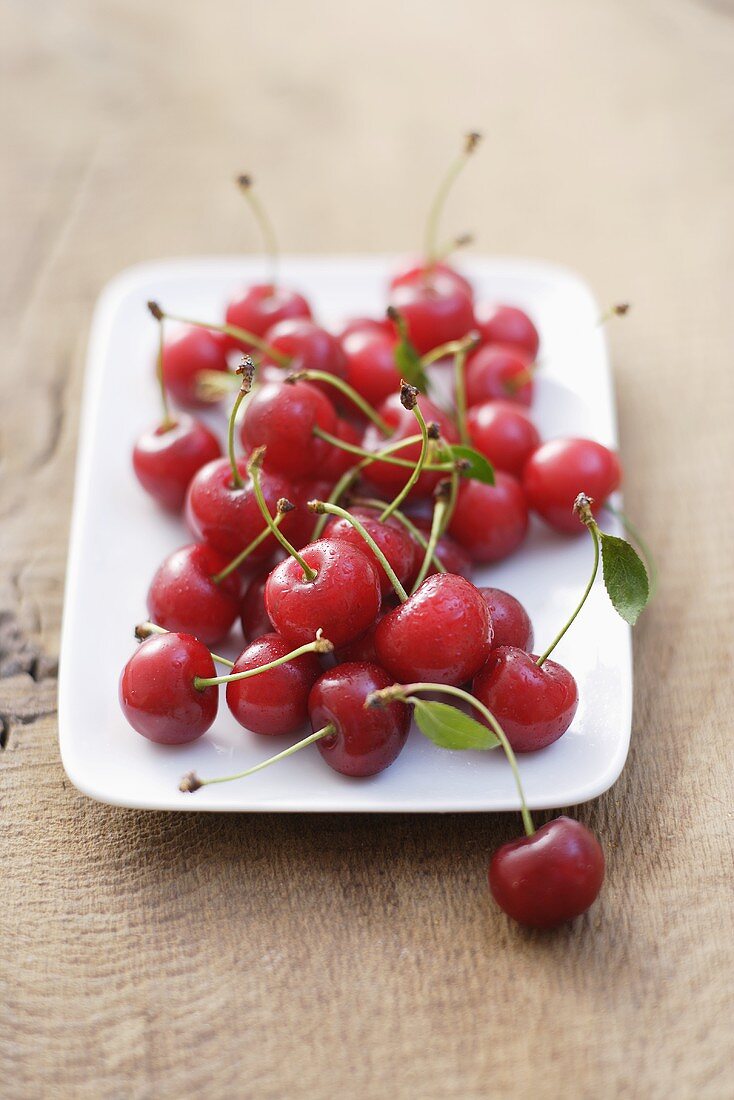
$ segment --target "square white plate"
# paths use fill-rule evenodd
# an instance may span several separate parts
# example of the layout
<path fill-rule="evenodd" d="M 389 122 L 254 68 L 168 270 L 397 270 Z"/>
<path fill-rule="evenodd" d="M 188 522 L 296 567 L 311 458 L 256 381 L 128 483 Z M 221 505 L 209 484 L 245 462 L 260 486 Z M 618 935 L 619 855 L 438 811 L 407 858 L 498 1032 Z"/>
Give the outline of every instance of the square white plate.
<path fill-rule="evenodd" d="M 106 287 L 96 307 L 89 345 L 66 588 L 60 672 L 59 730 L 63 764 L 71 780 L 82 792 L 107 803 L 138 808 L 237 811 L 464 811 L 517 809 L 519 804 L 510 771 L 501 753 L 440 751 L 414 730 L 401 757 L 381 775 L 365 780 L 346 779 L 330 770 L 313 747 L 244 781 L 204 788 L 192 796 L 177 791 L 180 775 L 192 769 L 207 777 L 239 771 L 285 747 L 290 739 L 257 737 L 239 728 L 222 700 L 218 719 L 209 734 L 191 745 L 173 749 L 156 746 L 131 731 L 118 706 L 118 677 L 135 646 L 132 627 L 144 617 L 148 580 L 163 557 L 191 539 L 180 521 L 164 516 L 138 486 L 129 463 L 134 440 L 159 414 L 153 370 L 157 333 L 144 304 L 153 297 L 171 311 L 214 321 L 222 316 L 225 303 L 240 284 L 264 279 L 262 259 L 210 258 L 147 263 L 125 271 Z M 615 409 L 604 335 L 597 325 L 600 310 L 585 284 L 573 272 L 543 263 L 508 259 L 476 259 L 465 264 L 480 299 L 497 299 L 525 307 L 540 327 L 542 346 L 534 415 L 543 436 L 584 435 L 616 447 Z M 611 786 L 621 772 L 628 750 L 631 722 L 631 650 L 629 629 L 612 610 L 600 580 L 581 615 L 554 655 L 576 675 L 581 702 L 572 728 L 552 747 L 519 759 L 529 803 L 534 808 L 561 807 L 593 798 Z M 510 590 L 529 608 L 540 652 L 567 617 L 585 585 L 592 558 L 590 539 L 563 537 L 534 522 L 526 543 L 509 561 L 478 571 L 477 580 Z M 283 280 L 307 294 L 320 321 L 333 326 L 350 315 L 382 313 L 391 259 L 384 257 L 294 257 L 283 261 Z"/>

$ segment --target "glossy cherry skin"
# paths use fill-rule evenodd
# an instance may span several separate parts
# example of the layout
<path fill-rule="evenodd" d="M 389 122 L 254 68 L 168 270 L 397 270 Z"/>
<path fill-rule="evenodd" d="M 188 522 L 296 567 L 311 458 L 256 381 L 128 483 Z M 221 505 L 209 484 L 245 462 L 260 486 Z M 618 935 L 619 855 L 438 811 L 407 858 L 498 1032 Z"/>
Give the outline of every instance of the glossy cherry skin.
<path fill-rule="evenodd" d="M 308 653 L 253 677 L 228 683 L 226 689 L 226 698 L 229 709 L 239 724 L 254 733 L 267 736 L 277 736 L 296 732 L 307 722 L 309 692 L 323 670 L 316 654 Z M 233 674 L 262 666 L 287 655 L 294 648 L 278 634 L 270 632 L 254 640 L 238 658 L 232 670 Z"/>
<path fill-rule="evenodd" d="M 379 408 L 379 413 L 393 430 L 388 441 L 374 424 L 368 424 L 363 437 L 362 446 L 373 453 L 382 449 L 389 444 L 421 433 L 414 413 L 404 408 L 396 392 L 386 399 Z M 393 496 L 404 486 L 411 474 L 411 469 L 377 460 L 365 469 L 365 478 L 385 493 Z M 421 395 L 417 401 L 427 423 L 434 422 L 438 423 L 441 435 L 446 442 L 453 443 L 458 441 L 457 431 L 449 417 L 429 399 Z M 414 495 L 429 495 L 444 474 L 430 471 L 421 474 L 414 491 Z M 419 459 L 421 443 L 417 441 L 396 452 L 394 456 L 415 463 Z"/>
<path fill-rule="evenodd" d="M 593 835 L 582 823 L 561 815 L 540 828 L 530 837 L 525 836 L 502 846 L 492 857 L 489 870 L 489 886 L 495 901 L 508 916 L 525 926 L 544 929 L 553 928 L 582 914 L 592 905 L 599 893 L 604 879 L 605 861 L 602 849 Z"/>
<path fill-rule="evenodd" d="M 370 693 L 390 686 L 392 680 L 385 670 L 374 664 L 361 662 L 352 662 L 340 665 L 324 673 L 312 688 L 308 704 L 312 728 L 315 732 L 330 723 L 335 727 L 335 733 L 316 742 L 319 751 L 327 764 L 339 773 L 352 777 L 365 777 L 377 774 L 393 763 L 405 745 L 410 727 L 410 713 L 406 703 L 396 702 L 385 708 L 365 708 L 364 703 Z"/>
<path fill-rule="evenodd" d="M 318 470 L 319 477 L 332 485 L 349 469 L 359 461 L 358 456 L 333 445 L 329 450 L 326 458 Z M 337 417 L 333 433 L 338 438 L 350 444 L 361 445 L 361 433 L 350 421 Z"/>
<path fill-rule="evenodd" d="M 257 336 L 264 338 L 267 331 L 280 321 L 293 318 L 311 318 L 311 311 L 308 302 L 301 294 L 281 286 L 276 287 L 271 284 L 257 284 L 250 287 L 231 301 L 226 310 L 226 323 L 243 328 Z M 250 345 L 227 337 L 227 347 L 247 351 L 253 350 Z"/>
<path fill-rule="evenodd" d="M 346 373 L 346 359 L 339 340 L 329 332 L 308 319 L 302 318 L 292 318 L 279 322 L 267 330 L 265 337 L 267 343 L 290 358 L 289 371 L 318 370 L 344 379 Z M 333 398 L 336 393 L 335 388 L 324 383 L 325 391 Z M 314 383 L 317 387 L 322 387 L 322 382 Z"/>
<path fill-rule="evenodd" d="M 609 495 L 618 488 L 621 480 L 621 468 L 616 454 L 597 442 L 586 439 L 571 438 L 553 440 L 541 445 L 527 460 L 523 474 L 523 483 L 529 506 L 556 530 L 566 533 L 577 534 L 586 530 L 572 509 L 579 493 L 586 493 L 597 507 L 601 507 Z"/>
<path fill-rule="evenodd" d="M 529 652 L 533 649 L 534 633 L 532 623 L 527 612 L 519 600 L 506 591 L 491 587 L 478 587 L 487 603 L 493 627 L 492 647 L 509 646 Z"/>
<path fill-rule="evenodd" d="M 448 530 L 475 562 L 487 563 L 500 561 L 514 552 L 524 540 L 528 529 L 528 510 L 522 485 L 510 475 L 498 470 L 495 474 L 495 486 L 467 479 L 462 482 Z"/>
<path fill-rule="evenodd" d="M 379 574 L 374 558 L 348 542 L 336 539 L 323 538 L 305 547 L 302 552 L 303 559 L 318 575 L 311 581 L 305 579 L 302 568 L 295 559 L 289 558 L 279 564 L 269 576 L 265 590 L 265 602 L 268 615 L 278 633 L 295 646 L 312 641 L 319 629 L 336 647 L 352 640 L 367 630 L 377 617 L 381 603 Z"/>
<path fill-rule="evenodd" d="M 192 327 L 185 330 L 176 338 L 165 344 L 163 354 L 163 379 L 167 393 L 177 405 L 189 408 L 211 407 L 211 402 L 202 399 L 198 391 L 199 377 L 202 371 L 228 372 L 226 338 L 220 333 L 197 327 Z"/>
<path fill-rule="evenodd" d="M 488 345 L 480 348 L 467 359 L 466 374 L 466 396 L 468 407 L 497 399 L 525 406 L 531 406 L 534 392 L 534 385 L 530 371 L 531 361 L 518 349 L 501 346 Z"/>
<path fill-rule="evenodd" d="M 457 283 L 455 277 L 440 271 L 434 271 L 426 278 L 420 278 L 416 281 L 399 283 L 390 293 L 391 305 L 399 311 L 406 323 L 410 339 L 419 353 L 424 354 L 440 345 L 463 337 L 474 328 L 474 314 L 471 296 Z"/>
<path fill-rule="evenodd" d="M 263 445 L 267 448 L 265 458 L 266 468 L 297 478 L 313 477 L 330 455 L 331 445 L 315 436 L 312 429 L 317 426 L 334 435 L 337 417 L 333 405 L 321 391 L 306 381 L 293 383 L 268 383 L 257 390 L 247 405 L 241 428 L 241 441 L 247 451 Z"/>
<path fill-rule="evenodd" d="M 476 676 L 471 691 L 495 716 L 504 730 L 515 752 L 522 753 L 535 751 L 551 744 L 562 736 L 571 725 L 578 706 L 578 690 L 573 676 L 562 666 L 548 659 L 539 668 L 535 656 L 508 646 L 493 649 L 486 664 Z"/>
<path fill-rule="evenodd" d="M 363 316 L 352 318 L 345 322 L 339 333 L 339 339 L 344 349 L 344 343 L 347 337 L 356 332 L 373 333 L 379 333 L 395 336 L 395 328 L 392 322 L 386 318 L 379 319 Z"/>
<path fill-rule="evenodd" d="M 264 597 L 265 587 L 270 570 L 266 570 L 253 577 L 248 583 L 241 600 L 240 607 L 240 617 L 243 633 L 246 641 L 251 641 L 265 634 L 272 632 L 273 627 L 266 610 Z"/>
<path fill-rule="evenodd" d="M 383 616 L 390 609 L 384 605 L 374 623 L 361 636 L 335 649 L 334 656 L 338 665 L 350 662 L 365 662 L 379 664 L 376 652 L 374 638 L 377 627 Z"/>
<path fill-rule="evenodd" d="M 517 307 L 492 303 L 478 305 L 476 309 L 476 326 L 485 344 L 498 344 L 518 348 L 530 361 L 534 361 L 538 353 L 540 340 L 537 330 L 528 315 Z"/>
<path fill-rule="evenodd" d="M 210 648 L 227 636 L 239 613 L 241 580 L 236 570 L 216 585 L 211 578 L 227 566 L 230 559 L 205 544 L 191 544 L 174 551 L 159 566 L 151 582 L 147 599 L 148 614 L 151 620 L 168 630 L 193 635 Z"/>
<path fill-rule="evenodd" d="M 425 580 L 408 600 L 383 617 L 375 631 L 375 648 L 381 665 L 399 682 L 426 681 L 457 686 L 469 680 L 484 664 L 489 653 L 490 622 L 487 604 L 473 584 L 462 577 L 451 574 L 435 574 Z"/>
<path fill-rule="evenodd" d="M 468 279 L 452 266 L 445 262 L 439 261 L 432 264 L 419 260 L 408 260 L 398 269 L 391 279 L 389 284 L 391 289 L 404 285 L 416 285 L 431 279 L 435 272 L 449 280 L 471 300 L 473 296 L 473 288 Z"/>
<path fill-rule="evenodd" d="M 398 392 L 400 384 L 400 376 L 395 363 L 396 338 L 394 333 L 378 329 L 373 330 L 357 329 L 343 338 L 342 343 L 346 360 L 346 381 L 375 408 L 392 394 Z"/>
<path fill-rule="evenodd" d="M 530 418 L 519 405 L 498 400 L 479 404 L 469 408 L 467 415 L 467 427 L 472 445 L 489 459 L 495 468 L 511 474 L 516 477 L 521 477 L 526 461 L 540 443 L 540 434 Z"/>
<path fill-rule="evenodd" d="M 383 553 L 396 574 L 401 584 L 405 585 L 414 569 L 416 557 L 414 541 L 403 526 L 396 521 L 389 518 L 386 522 L 380 522 L 377 511 L 361 507 L 352 507 L 351 512 L 361 523 Z M 374 560 L 378 570 L 382 595 L 392 591 L 392 584 L 382 566 L 377 560 L 363 538 L 347 520 L 340 517 L 333 517 L 324 530 L 325 537 L 336 538 L 346 541 L 359 548 Z"/>
<path fill-rule="evenodd" d="M 170 427 L 159 426 L 144 433 L 138 440 L 133 451 L 133 467 L 138 480 L 143 487 L 155 500 L 169 511 L 180 512 L 184 504 L 189 483 L 200 468 L 221 455 L 221 449 L 217 437 L 201 422 L 185 414 L 179 414 L 174 425 Z"/>
<path fill-rule="evenodd" d="M 265 523 L 257 502 L 245 459 L 240 459 L 237 464 L 244 483 L 243 488 L 233 488 L 231 464 L 226 457 L 206 465 L 195 475 L 189 487 L 186 504 L 187 521 L 195 536 L 231 558 L 238 554 L 263 530 Z M 261 484 L 264 497 L 270 513 L 275 516 L 278 499 L 291 496 L 291 484 L 279 475 L 266 471 L 261 471 Z M 275 538 L 269 535 L 248 560 L 251 566 L 267 560 L 277 547 Z M 290 516 L 286 516 L 281 529 L 288 534 Z"/>
<path fill-rule="evenodd" d="M 191 635 L 179 632 L 152 636 L 143 642 L 126 664 L 120 679 L 119 697 L 122 710 L 131 726 L 144 737 L 159 744 L 178 745 L 194 741 L 208 730 L 216 717 L 218 706 L 218 689 L 212 686 L 198 691 L 194 686 L 194 677 L 210 678 L 216 676 L 213 660 L 206 646 Z"/>

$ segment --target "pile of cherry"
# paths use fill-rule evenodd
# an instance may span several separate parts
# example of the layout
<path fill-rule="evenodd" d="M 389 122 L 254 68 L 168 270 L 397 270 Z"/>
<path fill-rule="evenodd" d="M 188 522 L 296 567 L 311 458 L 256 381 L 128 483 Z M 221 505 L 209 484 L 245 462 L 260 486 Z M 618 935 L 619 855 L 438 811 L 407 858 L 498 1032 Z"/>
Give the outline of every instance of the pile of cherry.
<path fill-rule="evenodd" d="M 576 680 L 549 656 L 582 607 L 602 562 L 611 603 L 632 623 L 649 596 L 646 569 L 629 543 L 601 532 L 595 516 L 621 482 L 617 455 L 590 439 L 541 440 L 531 414 L 540 340 L 532 320 L 516 306 L 476 303 L 471 285 L 435 248 L 435 226 L 425 258 L 394 275 L 385 317 L 354 319 L 336 336 L 315 322 L 307 298 L 276 280 L 249 287 L 228 305 L 225 319 L 201 322 L 180 318 L 149 302 L 160 329 L 158 372 L 163 403 L 163 420 L 139 439 L 132 459 L 140 484 L 168 511 L 182 512 L 194 540 L 171 554 L 158 567 L 147 592 L 149 621 L 136 629 L 141 644 L 122 671 L 120 705 L 133 728 L 157 744 L 180 745 L 204 735 L 216 718 L 221 684 L 232 716 L 248 731 L 264 737 L 312 732 L 239 776 L 202 779 L 190 773 L 180 784 L 183 791 L 244 777 L 313 743 L 327 765 L 348 777 L 373 776 L 393 763 L 406 743 L 412 713 L 420 730 L 443 749 L 504 749 L 518 786 L 526 835 L 495 852 L 488 872 L 492 894 L 505 912 L 524 924 L 548 928 L 584 912 L 600 892 L 605 860 L 597 840 L 580 822 L 561 816 L 535 831 L 523 796 L 516 755 L 544 749 L 568 730 L 579 704 Z M 580 603 L 539 657 L 533 651 L 533 628 L 525 609 L 511 593 L 472 584 L 472 568 L 511 556 L 525 540 L 531 510 L 564 535 L 591 535 L 594 568 Z M 190 410 L 228 402 L 225 444 Z M 212 652 L 240 621 L 246 645 L 234 663 Z M 453 380 L 450 408 L 435 383 L 438 376 Z M 168 341 L 163 331 L 171 319 L 187 325 Z M 247 178 L 239 181 L 269 228 Z"/>

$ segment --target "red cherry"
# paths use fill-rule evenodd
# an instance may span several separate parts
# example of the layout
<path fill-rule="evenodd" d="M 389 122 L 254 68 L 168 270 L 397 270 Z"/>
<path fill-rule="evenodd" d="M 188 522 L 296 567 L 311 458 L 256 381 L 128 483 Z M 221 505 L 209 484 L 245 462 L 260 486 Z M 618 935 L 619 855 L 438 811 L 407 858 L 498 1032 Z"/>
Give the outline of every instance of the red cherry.
<path fill-rule="evenodd" d="M 309 652 L 254 677 L 229 682 L 226 687 L 226 700 L 232 714 L 243 727 L 256 734 L 274 736 L 294 733 L 304 725 L 308 718 L 308 699 L 310 690 L 323 670 L 316 654 Z M 232 670 L 233 674 L 260 667 L 287 655 L 293 649 L 279 634 L 270 632 L 254 640 L 238 658 Z"/>
<path fill-rule="evenodd" d="M 267 331 L 265 337 L 268 344 L 291 359 L 289 369 L 294 371 L 305 370 L 318 370 L 342 378 L 346 376 L 346 362 L 344 353 L 337 338 L 310 320 L 303 318 L 292 318 L 279 322 Z M 330 386 L 326 391 L 331 397 L 335 391 Z M 318 387 L 321 383 L 312 383 Z"/>
<path fill-rule="evenodd" d="M 551 660 L 546 660 L 540 668 L 536 663 L 536 656 L 510 646 L 493 649 L 486 664 L 474 679 L 471 692 L 493 713 L 504 730 L 515 752 L 531 752 L 550 745 L 564 734 L 573 721 L 578 705 L 578 692 L 576 682 L 568 670 Z"/>
<path fill-rule="evenodd" d="M 543 444 L 530 456 L 524 468 L 523 483 L 529 506 L 551 526 L 561 532 L 575 534 L 585 530 L 572 509 L 578 493 L 584 492 L 600 507 L 619 486 L 621 479 L 621 470 L 617 454 L 593 440 L 572 438 L 553 440 Z"/>
<path fill-rule="evenodd" d="M 334 655 L 338 665 L 350 662 L 365 662 L 379 664 L 376 652 L 374 638 L 377 626 L 386 612 L 385 604 L 379 613 L 378 617 L 365 633 L 335 650 Z"/>
<path fill-rule="evenodd" d="M 211 579 L 228 565 L 230 559 L 205 544 L 192 544 L 176 550 L 161 563 L 152 579 L 147 598 L 148 613 L 152 621 L 170 631 L 193 635 L 208 646 L 214 646 L 228 634 L 239 612 L 241 580 L 236 570 L 217 584 Z"/>
<path fill-rule="evenodd" d="M 467 297 L 471 300 L 473 296 L 473 288 L 469 280 L 453 267 L 447 263 L 440 261 L 431 264 L 421 261 L 413 260 L 407 262 L 398 269 L 391 279 L 389 285 L 391 290 L 403 285 L 419 285 L 427 280 L 430 281 L 433 274 L 437 273 L 449 280 Z"/>
<path fill-rule="evenodd" d="M 509 347 L 491 345 L 481 347 L 468 358 L 466 369 L 466 403 L 471 406 L 498 399 L 526 406 L 532 403 L 534 384 L 529 370 L 531 362 L 520 350 Z"/>
<path fill-rule="evenodd" d="M 494 487 L 475 480 L 464 480 L 460 488 L 455 507 L 449 526 L 450 533 L 476 562 L 496 562 L 512 554 L 524 540 L 528 526 L 528 511 L 522 486 L 514 477 L 501 471 L 496 471 Z"/>
<path fill-rule="evenodd" d="M 349 469 L 359 460 L 354 454 L 332 445 L 325 460 L 319 468 L 319 477 L 332 485 Z M 341 440 L 354 445 L 360 445 L 361 439 L 361 434 L 351 422 L 338 417 L 332 434 Z M 312 493 L 311 498 L 325 499 L 318 493 Z M 330 495 L 327 490 L 326 496 Z"/>
<path fill-rule="evenodd" d="M 537 356 L 539 348 L 539 335 L 533 323 L 524 311 L 514 306 L 491 304 L 480 304 L 476 310 L 476 326 L 486 344 L 499 344 L 517 348 L 532 362 Z"/>
<path fill-rule="evenodd" d="M 362 316 L 353 318 L 347 321 L 339 332 L 339 339 L 344 349 L 344 343 L 347 337 L 356 332 L 373 333 L 380 333 L 390 336 L 395 336 L 395 330 L 391 321 L 388 318 L 378 319 Z"/>
<path fill-rule="evenodd" d="M 493 627 L 492 647 L 508 646 L 530 652 L 533 646 L 534 634 L 532 623 L 525 608 L 515 597 L 501 589 L 490 587 L 479 588 L 488 606 Z"/>
<path fill-rule="evenodd" d="M 330 455 L 331 445 L 315 436 L 312 430 L 317 426 L 333 435 L 336 424 L 336 413 L 331 403 L 323 393 L 308 382 L 299 381 L 295 383 L 268 383 L 256 391 L 246 408 L 241 428 L 241 438 L 244 448 L 251 449 L 262 446 L 267 448 L 265 459 L 267 469 L 290 475 L 296 478 L 306 478 L 317 473 Z"/>
<path fill-rule="evenodd" d="M 334 733 L 319 740 L 316 744 L 324 760 L 336 771 L 352 777 L 364 777 L 377 774 L 393 763 L 405 745 L 410 727 L 410 710 L 404 703 L 397 702 L 380 709 L 365 709 L 364 703 L 369 693 L 389 686 L 392 682 L 385 670 L 374 664 L 355 662 L 340 665 L 324 673 L 312 688 L 308 702 L 311 724 L 314 732 L 330 723 L 336 728 Z"/>
<path fill-rule="evenodd" d="M 128 722 L 141 735 L 159 744 L 178 745 L 193 741 L 207 731 L 216 717 L 218 706 L 218 689 L 210 686 L 199 691 L 194 685 L 195 677 L 210 678 L 216 675 L 212 657 L 205 645 L 191 635 L 183 633 L 168 633 L 152 636 L 144 641 L 126 664 L 121 676 L 119 688 L 120 704 Z"/>
<path fill-rule="evenodd" d="M 407 601 L 383 617 L 375 632 L 375 647 L 380 663 L 399 682 L 426 681 L 457 686 L 471 678 L 486 661 L 489 650 L 489 614 L 486 602 L 473 584 L 461 577 L 451 574 L 436 574 L 426 579 Z"/>
<path fill-rule="evenodd" d="M 371 453 L 383 449 L 386 445 L 418 434 L 418 427 L 414 413 L 402 406 L 399 394 L 395 393 L 386 399 L 378 409 L 379 414 L 393 430 L 388 441 L 374 424 L 368 424 L 362 442 L 363 447 Z M 364 473 L 369 481 L 390 496 L 394 496 L 406 483 L 410 475 L 410 469 L 377 460 L 370 464 Z M 422 394 L 417 401 L 426 422 L 437 422 L 442 438 L 451 443 L 459 442 L 456 429 L 446 414 Z M 421 474 L 414 491 L 416 495 L 429 495 L 444 474 L 428 471 Z M 420 458 L 421 442 L 416 442 L 396 452 L 396 457 L 415 463 Z"/>
<path fill-rule="evenodd" d="M 410 339 L 420 354 L 424 354 L 444 343 L 462 338 L 474 328 L 474 315 L 471 297 L 457 283 L 454 277 L 440 271 L 434 271 L 427 277 L 416 282 L 402 283 L 391 292 L 390 303 L 402 316 L 406 323 Z"/>
<path fill-rule="evenodd" d="M 201 422 L 185 414 L 179 414 L 172 426 L 161 425 L 144 433 L 138 440 L 133 451 L 133 467 L 139 482 L 152 497 L 170 511 L 177 512 L 182 509 L 190 481 L 200 468 L 221 455 L 221 449 L 217 437 Z"/>
<path fill-rule="evenodd" d="M 400 376 L 395 363 L 396 338 L 394 333 L 381 330 L 356 329 L 344 338 L 342 344 L 346 358 L 347 368 L 346 381 L 375 408 L 392 394 L 398 391 L 400 383 Z"/>
<path fill-rule="evenodd" d="M 496 468 L 520 477 L 527 459 L 540 443 L 540 434 L 528 415 L 524 413 L 519 405 L 499 400 L 482 403 L 469 408 L 467 415 L 467 427 L 472 445 L 489 459 Z"/>
<path fill-rule="evenodd" d="M 168 394 L 178 405 L 188 408 L 210 407 L 212 403 L 202 399 L 198 392 L 199 375 L 203 371 L 228 372 L 226 336 L 197 326 L 185 329 L 176 339 L 165 344 L 163 351 L 163 380 Z"/>
<path fill-rule="evenodd" d="M 246 641 L 251 641 L 265 634 L 272 632 L 272 625 L 266 611 L 264 596 L 265 587 L 270 570 L 266 570 L 251 579 L 244 592 L 240 606 L 240 618 L 244 636 Z"/>
<path fill-rule="evenodd" d="M 533 928 L 553 928 L 580 915 L 588 909 L 598 896 L 604 878 L 605 866 L 603 851 L 593 835 L 582 823 L 561 815 L 540 828 L 533 834 L 505 844 L 493 855 L 489 870 L 489 886 L 494 899 L 504 912 L 519 923 Z"/>
<path fill-rule="evenodd" d="M 270 284 L 258 284 L 250 287 L 229 303 L 226 312 L 225 323 L 245 329 L 257 336 L 264 338 L 267 331 L 280 321 L 292 318 L 311 318 L 311 312 L 309 304 L 301 294 L 283 287 Z M 225 337 L 228 348 L 246 351 L 252 350 L 250 345 Z"/>
<path fill-rule="evenodd" d="M 223 458 L 210 463 L 199 470 L 190 484 L 186 504 L 187 521 L 195 536 L 231 558 L 238 554 L 263 530 L 264 521 L 256 499 L 245 459 L 240 459 L 237 464 L 245 483 L 241 489 L 233 487 L 232 470 L 229 459 Z M 263 492 L 269 511 L 275 516 L 278 499 L 291 496 L 291 484 L 278 474 L 263 471 L 261 478 Z M 255 565 L 267 560 L 271 556 L 277 545 L 274 538 L 269 537 L 253 552 L 248 564 Z M 290 519 L 290 515 L 284 517 L 282 528 L 287 534 Z"/>
<path fill-rule="evenodd" d="M 384 523 L 379 520 L 378 513 L 371 509 L 360 507 L 353 507 L 350 512 L 358 519 L 383 553 L 401 583 L 405 585 L 415 566 L 415 543 L 404 527 L 397 521 L 390 518 Z M 394 589 L 385 571 L 359 533 L 348 520 L 341 517 L 334 517 L 327 523 L 324 533 L 325 537 L 343 540 L 359 548 L 374 560 L 378 569 L 382 596 Z"/>
<path fill-rule="evenodd" d="M 316 572 L 314 580 L 307 580 L 300 564 L 293 558 L 288 558 L 275 567 L 266 584 L 265 599 L 267 612 L 276 630 L 294 645 L 301 645 L 313 640 L 319 629 L 337 647 L 361 635 L 376 619 L 380 606 L 380 586 L 377 566 L 373 558 L 350 543 L 335 539 L 320 539 L 302 549 L 302 556 L 308 566 Z"/>

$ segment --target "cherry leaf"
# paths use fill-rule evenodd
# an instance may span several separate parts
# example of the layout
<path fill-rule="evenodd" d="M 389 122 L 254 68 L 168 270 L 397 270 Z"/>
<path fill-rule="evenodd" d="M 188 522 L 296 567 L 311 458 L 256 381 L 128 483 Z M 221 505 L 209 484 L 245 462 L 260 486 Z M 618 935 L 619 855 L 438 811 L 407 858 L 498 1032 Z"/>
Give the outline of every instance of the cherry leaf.
<path fill-rule="evenodd" d="M 627 623 L 634 625 L 649 599 L 650 593 L 648 576 L 641 558 L 629 543 L 618 537 L 600 533 L 604 584 L 614 608 Z"/>
<path fill-rule="evenodd" d="M 469 464 L 461 470 L 461 476 L 473 479 L 492 486 L 495 484 L 494 468 L 487 458 L 477 450 L 468 445 L 447 445 L 443 450 L 448 461 L 459 461 Z"/>
<path fill-rule="evenodd" d="M 395 348 L 394 353 L 395 366 L 401 378 L 418 389 L 424 394 L 428 392 L 428 378 L 422 365 L 420 356 L 408 338 L 404 336 L 400 339 Z"/>
<path fill-rule="evenodd" d="M 491 749 L 500 744 L 493 732 L 487 727 L 454 706 L 434 701 L 419 699 L 412 699 L 416 723 L 422 732 L 439 747 L 455 750 Z"/>

